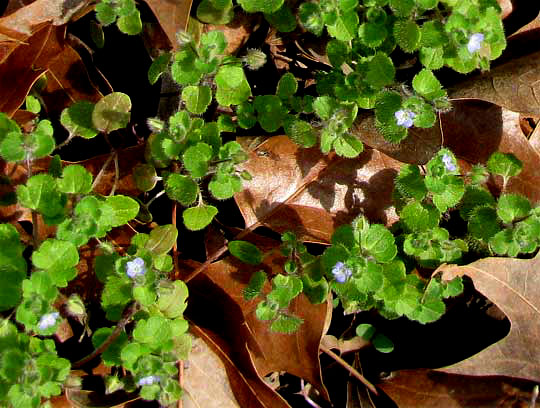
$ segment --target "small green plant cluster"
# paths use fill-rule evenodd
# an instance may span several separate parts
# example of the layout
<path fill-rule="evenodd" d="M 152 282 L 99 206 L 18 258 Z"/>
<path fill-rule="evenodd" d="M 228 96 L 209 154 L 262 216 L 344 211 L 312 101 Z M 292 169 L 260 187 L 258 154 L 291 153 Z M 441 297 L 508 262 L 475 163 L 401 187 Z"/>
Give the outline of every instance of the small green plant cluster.
<path fill-rule="evenodd" d="M 182 281 L 172 281 L 167 278 L 173 267 L 172 257 L 167 254 L 176 242 L 177 229 L 171 225 L 157 227 L 149 234 L 135 234 L 126 255 L 121 256 L 107 240 L 108 232 L 135 219 L 141 208 L 135 199 L 122 195 L 102 196 L 93 192 L 95 179 L 83 166 L 76 164 L 63 166 L 59 156 L 52 158 L 47 172 L 32 174 L 34 160 L 50 155 L 56 146 L 50 121 L 36 119 L 32 129 L 23 132 L 19 126 L 5 114 L 0 113 L 0 157 L 13 166 L 25 163 L 28 175 L 26 183 L 18 185 L 15 194 L 3 196 L 3 205 L 15 203 L 31 211 L 33 222 L 31 265 L 23 257 L 24 246 L 17 228 L 10 224 L 0 224 L 0 232 L 3 286 L 0 298 L 0 312 L 13 311 L 9 317 L 0 319 L 0 402 L 16 407 L 42 407 L 42 399 L 60 394 L 63 385 L 79 386 L 78 378 L 68 378 L 72 363 L 56 354 L 54 340 L 37 338 L 53 335 L 68 317 L 82 323 L 84 332 L 91 336 L 85 304 L 76 293 L 67 298 L 62 292 L 77 275 L 80 248 L 92 239 L 98 241 L 102 254 L 95 259 L 96 276 L 104 283 L 101 304 L 110 322 L 118 322 L 116 327 L 101 327 L 92 334 L 92 342 L 98 352 L 91 354 L 87 361 L 100 354 L 105 365 L 128 369 L 122 377 L 112 376 L 106 379 L 108 393 L 120 389 L 134 391 L 139 388 L 143 398 L 169 405 L 181 398 L 181 390 L 178 384 L 176 362 L 187 357 L 191 344 L 183 314 L 186 305 L 187 287 Z M 70 133 L 68 140 L 75 136 L 89 138 L 124 127 L 129 120 L 130 101 L 126 94 L 112 93 L 96 103 L 79 102 L 66 109 L 61 116 L 61 121 Z M 56 235 L 41 242 L 38 216 L 49 226 L 56 226 Z M 39 104 L 28 98 L 27 103 L 39 112 Z"/>
<path fill-rule="evenodd" d="M 104 26 L 108 26 L 115 23 L 120 31 L 126 34 L 131 35 L 139 34 L 142 30 L 142 23 L 139 12 L 136 6 L 135 0 L 101 0 L 96 6 L 95 10 L 97 20 Z"/>
<path fill-rule="evenodd" d="M 524 196 L 504 192 L 510 178 L 520 173 L 523 164 L 512 154 L 496 152 L 488 160 L 486 166 L 476 165 L 466 174 L 461 174 L 457 160 L 449 149 L 441 149 L 427 164 L 423 173 L 417 165 L 403 165 L 395 180 L 394 200 L 399 220 L 390 230 L 379 224 L 370 224 L 362 214 L 350 224 L 337 227 L 332 236 L 330 245 L 320 257 L 309 254 L 303 244 L 289 231 L 282 236 L 282 254 L 287 257 L 283 273 L 270 278 L 261 270 L 254 274 L 244 292 L 247 301 L 262 296 L 255 313 L 261 320 L 271 320 L 271 330 L 288 333 L 296 331 L 303 321 L 287 312 L 290 302 L 302 292 L 315 304 L 323 302 L 331 290 L 348 313 L 375 308 L 388 319 L 402 316 L 424 323 L 437 321 L 445 312 L 444 298 L 457 296 L 463 291 L 463 284 L 459 278 L 444 283 L 437 275 L 426 281 L 415 272 L 417 267 L 433 269 L 444 263 L 460 263 L 470 248 L 482 255 L 517 256 L 531 254 L 540 247 L 540 213 Z M 255 246 L 247 242 L 235 241 L 229 244 L 230 253 L 243 261 L 255 265 L 262 262 L 263 256 Z M 449 231 L 439 224 L 453 217 L 461 217 L 467 224 L 467 228 L 459 233 L 460 238 L 452 236 Z M 485 185 L 489 176 L 502 178 L 503 193 L 496 199 Z M 264 286 L 269 278 L 272 284 L 269 292 Z"/>
<path fill-rule="evenodd" d="M 320 132 L 321 152 L 326 153 L 333 149 L 340 155 L 353 158 L 362 151 L 362 143 L 350 132 L 359 109 L 374 109 L 377 128 L 388 142 L 397 143 L 407 137 L 409 127 L 431 128 L 437 120 L 437 113 L 449 110 L 450 106 L 446 92 L 432 71 L 448 66 L 461 73 L 468 73 L 478 68 L 488 70 L 490 61 L 500 56 L 506 45 L 499 6 L 495 0 L 466 2 L 455 0 L 322 0 L 315 2 L 303 2 L 295 10 L 302 27 L 320 37 L 326 31 L 330 38 L 326 47 L 327 56 L 333 68 L 327 72 L 320 72 L 316 78 L 317 97 L 313 104 L 315 113 L 322 122 L 322 129 L 319 133 L 307 121 L 298 121 L 298 114 L 305 114 L 311 111 L 296 107 L 296 120 L 283 120 L 287 113 L 295 108 L 267 95 L 255 97 L 269 106 L 275 119 L 272 126 L 264 126 L 264 119 L 260 123 L 264 130 L 272 131 L 283 125 L 287 135 L 303 146 L 311 147 Z M 296 28 L 295 13 L 284 0 L 263 1 L 255 0 L 242 0 L 238 3 L 247 13 L 262 12 L 270 23 L 282 32 L 290 32 Z M 197 15 L 203 21 L 213 23 L 226 23 L 232 20 L 233 5 L 231 1 L 205 0 L 198 6 Z M 404 69 L 411 57 L 402 55 L 415 53 L 422 67 L 412 78 L 411 82 L 396 79 L 398 70 Z M 241 118 L 247 111 L 254 126 L 254 109 L 246 107 L 245 103 L 237 108 L 239 125 L 243 127 Z"/>
<path fill-rule="evenodd" d="M 148 141 L 146 157 L 149 163 L 138 167 L 135 171 L 137 184 L 144 192 L 153 189 L 157 180 L 156 168 L 164 169 L 161 177 L 164 182 L 165 191 L 170 198 L 189 208 L 185 209 L 183 213 L 184 224 L 191 230 L 200 230 L 207 226 L 218 212 L 215 206 L 205 203 L 199 185 L 202 180 L 209 179 L 208 190 L 215 199 L 222 200 L 230 198 L 236 193 L 242 190 L 242 180 L 252 178 L 247 172 L 238 170 L 236 166 L 247 160 L 248 156 L 237 141 L 222 143 L 221 132 L 233 132 L 236 126 L 229 116 L 222 115 L 215 121 L 205 121 L 203 117 L 214 97 L 221 106 L 243 103 L 252 93 L 244 73 L 241 61 L 223 56 L 226 46 L 224 34 L 220 31 L 212 31 L 202 35 L 198 46 L 188 33 L 180 33 L 178 37 L 182 47 L 175 55 L 165 54 L 155 60 L 149 72 L 150 82 L 155 82 L 164 71 L 170 68 L 173 79 L 183 87 L 181 92 L 182 104 L 179 110 L 165 122 L 157 119 L 150 119 L 149 124 L 154 131 Z"/>

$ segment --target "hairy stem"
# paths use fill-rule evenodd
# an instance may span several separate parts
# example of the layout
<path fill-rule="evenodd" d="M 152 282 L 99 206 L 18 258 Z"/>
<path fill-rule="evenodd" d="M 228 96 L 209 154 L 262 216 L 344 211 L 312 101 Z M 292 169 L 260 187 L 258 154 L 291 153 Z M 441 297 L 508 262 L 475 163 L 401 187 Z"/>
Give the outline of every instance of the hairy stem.
<path fill-rule="evenodd" d="M 91 353 L 85 357 L 76 362 L 71 365 L 73 369 L 79 368 L 96 357 L 100 355 L 114 342 L 124 329 L 127 324 L 138 310 L 139 308 L 138 303 L 133 302 L 128 305 L 124 311 L 121 319 L 118 323 L 115 328 L 112 332 L 102 344 Z"/>

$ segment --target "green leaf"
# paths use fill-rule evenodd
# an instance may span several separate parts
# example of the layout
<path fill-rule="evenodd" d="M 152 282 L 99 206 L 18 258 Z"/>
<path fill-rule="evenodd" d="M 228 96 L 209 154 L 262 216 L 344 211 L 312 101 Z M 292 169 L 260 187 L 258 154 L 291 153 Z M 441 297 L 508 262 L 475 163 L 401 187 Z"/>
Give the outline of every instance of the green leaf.
<path fill-rule="evenodd" d="M 197 144 L 188 148 L 184 153 L 182 157 L 184 164 L 185 168 L 191 173 L 192 177 L 197 178 L 203 177 L 207 174 L 208 170 L 209 162 L 213 156 L 213 150 L 208 144 L 204 143 L 197 143 Z"/>
<path fill-rule="evenodd" d="M 294 31 L 297 25 L 296 18 L 291 9 L 285 2 L 278 10 L 272 13 L 265 13 L 264 15 L 266 20 L 279 32 L 284 33 L 288 33 Z"/>
<path fill-rule="evenodd" d="M 420 44 L 421 34 L 420 28 L 418 26 L 414 21 L 410 20 L 399 20 L 395 22 L 393 29 L 393 33 L 397 43 L 402 50 L 408 53 L 411 53 L 418 49 Z"/>
<path fill-rule="evenodd" d="M 362 337 L 363 339 L 368 341 L 371 340 L 374 335 L 376 331 L 375 327 L 374 326 L 370 324 L 364 323 L 365 324 L 360 324 L 356 327 L 355 331 L 357 336 Z"/>
<path fill-rule="evenodd" d="M 220 175 L 213 177 L 208 186 L 209 190 L 214 198 L 221 199 L 227 199 L 233 197 L 235 193 L 242 191 L 242 178 L 234 174 L 233 174 L 231 175 Z"/>
<path fill-rule="evenodd" d="M 222 4 L 216 5 L 214 1 L 210 0 L 203 0 L 199 5 L 196 12 L 197 18 L 201 21 L 205 23 L 214 24 L 227 24 L 231 22 L 234 17 L 233 5 L 231 0 L 227 0 Z"/>
<path fill-rule="evenodd" d="M 468 232 L 475 238 L 488 242 L 490 238 L 500 231 L 501 228 L 498 223 L 496 209 L 490 206 L 477 206 L 469 213 Z"/>
<path fill-rule="evenodd" d="M 392 341 L 387 337 L 383 334 L 377 333 L 374 337 L 372 341 L 372 343 L 376 350 L 382 353 L 389 353 L 393 351 L 394 349 L 394 345 Z"/>
<path fill-rule="evenodd" d="M 137 341 L 143 344 L 148 344 L 150 347 L 158 349 L 172 338 L 172 334 L 171 325 L 165 317 L 153 315 L 146 319 L 139 320 L 133 332 L 133 338 Z"/>
<path fill-rule="evenodd" d="M 326 51 L 328 58 L 330 62 L 335 68 L 339 69 L 343 63 L 345 63 L 348 58 L 350 50 L 348 46 L 344 42 L 337 40 L 333 39 L 328 42 L 326 47 Z"/>
<path fill-rule="evenodd" d="M 394 116 L 395 112 L 399 110 L 401 106 L 401 96 L 397 92 L 383 91 L 378 94 L 375 104 L 375 112 L 377 120 L 383 123 L 391 123 L 395 125 L 396 121 Z"/>
<path fill-rule="evenodd" d="M 387 28 L 384 24 L 373 22 L 367 22 L 359 26 L 358 35 L 361 41 L 367 46 L 371 48 L 375 48 L 381 45 L 388 36 L 388 32 Z"/>
<path fill-rule="evenodd" d="M 395 14 L 400 17 L 407 17 L 411 15 L 414 9 L 415 5 L 415 0 L 389 0 L 390 7 Z"/>
<path fill-rule="evenodd" d="M 301 23 L 307 30 L 313 33 L 317 36 L 321 35 L 324 28 L 324 24 L 322 15 L 320 7 L 318 3 L 305 2 L 300 5 L 298 12 L 298 16 Z"/>
<path fill-rule="evenodd" d="M 106 26 L 111 24 L 115 22 L 117 17 L 117 13 L 116 13 L 115 9 L 105 2 L 101 2 L 96 5 L 95 9 L 96 13 L 96 17 L 100 23 Z"/>
<path fill-rule="evenodd" d="M 368 230 L 361 234 L 361 246 L 367 251 L 380 263 L 388 263 L 396 256 L 397 252 L 394 237 L 391 232 L 382 225 L 378 224 L 374 224 L 369 226 Z"/>
<path fill-rule="evenodd" d="M 338 106 L 338 104 L 335 99 L 334 99 L 329 96 L 320 96 L 315 99 L 313 103 L 313 108 L 315 112 L 320 118 L 324 120 L 328 120 L 332 117 L 336 110 Z"/>
<path fill-rule="evenodd" d="M 105 96 L 96 104 L 92 114 L 92 122 L 95 128 L 105 133 L 110 133 L 110 132 L 118 129 L 125 128 L 130 120 L 131 101 L 128 95 L 120 92 L 114 92 Z"/>
<path fill-rule="evenodd" d="M 243 102 L 238 106 L 236 111 L 237 113 L 237 120 L 240 127 L 244 129 L 248 129 L 252 127 L 257 123 L 257 119 L 255 115 L 255 110 L 253 104 L 247 102 Z"/>
<path fill-rule="evenodd" d="M 243 262 L 252 265 L 256 265 L 261 263 L 263 258 L 262 252 L 254 245 L 249 242 L 236 240 L 228 243 L 228 247 L 231 254 Z"/>
<path fill-rule="evenodd" d="M 458 276 L 451 280 L 452 281 L 445 282 L 444 288 L 442 296 L 445 298 L 458 296 L 459 295 L 463 292 L 464 288 L 463 282 L 461 278 L 461 277 Z"/>
<path fill-rule="evenodd" d="M 174 319 L 182 316 L 187 306 L 188 290 L 187 286 L 182 280 L 177 280 L 173 282 L 163 282 L 158 288 L 158 296 L 157 307 L 167 318 Z"/>
<path fill-rule="evenodd" d="M 161 75 L 165 72 L 167 72 L 172 55 L 171 53 L 164 53 L 159 56 L 153 60 L 148 72 L 148 79 L 150 84 L 153 85 L 157 82 Z"/>
<path fill-rule="evenodd" d="M 354 158 L 358 156 L 363 150 L 363 143 L 355 136 L 351 134 L 345 134 L 338 138 L 337 138 L 333 144 L 333 148 L 338 155 L 348 158 Z"/>
<path fill-rule="evenodd" d="M 212 99 L 212 93 L 210 87 L 206 86 L 186 86 L 182 91 L 182 98 L 186 105 L 186 109 L 190 112 L 194 114 L 201 114 L 205 112 Z"/>
<path fill-rule="evenodd" d="M 133 291 L 133 296 L 135 300 L 145 307 L 148 307 L 155 303 L 156 297 L 156 293 L 147 286 L 136 286 Z"/>
<path fill-rule="evenodd" d="M 26 185 L 21 185 L 17 187 L 17 197 L 20 204 L 30 209 L 37 210 L 45 216 L 51 218 L 59 218 L 60 222 L 65 210 L 66 197 L 56 189 L 56 180 L 50 175 L 42 173 L 31 177 L 28 181 Z"/>
<path fill-rule="evenodd" d="M 389 85 L 393 83 L 395 78 L 395 68 L 392 61 L 386 54 L 379 52 L 368 62 L 368 68 L 365 79 L 373 88 L 379 89 L 385 86 Z"/>
<path fill-rule="evenodd" d="M 251 13 L 259 12 L 268 13 L 272 13 L 277 11 L 283 4 L 285 0 L 238 0 L 238 2 L 246 12 Z"/>
<path fill-rule="evenodd" d="M 13 131 L 7 134 L 0 143 L 0 156 L 6 161 L 12 161 L 12 162 L 24 160 L 26 156 L 26 152 L 24 148 L 24 141 L 22 133 L 20 133 L 20 129 L 16 131 Z"/>
<path fill-rule="evenodd" d="M 214 217 L 218 212 L 217 208 L 213 206 L 209 205 L 199 205 L 199 206 L 186 209 L 183 213 L 183 220 L 186 227 L 190 230 L 195 231 L 203 229 L 211 222 Z"/>
<path fill-rule="evenodd" d="M 99 132 L 94 126 L 92 119 L 93 112 L 95 108 L 95 104 L 88 101 L 78 101 L 62 111 L 60 119 L 62 125 L 67 129 L 69 133 L 78 136 L 88 139 L 95 137 Z"/>
<path fill-rule="evenodd" d="M 427 189 L 425 185 L 424 180 L 417 165 L 406 164 L 401 167 L 399 173 L 394 181 L 395 189 L 403 196 L 413 198 L 419 201 L 425 197 L 427 193 Z"/>
<path fill-rule="evenodd" d="M 254 101 L 254 106 L 257 113 L 257 119 L 264 130 L 268 132 L 273 132 L 281 127 L 286 113 L 286 109 L 283 105 L 279 97 L 272 95 L 257 95 Z"/>
<path fill-rule="evenodd" d="M 29 150 L 29 155 L 35 159 L 42 158 L 52 153 L 55 147 L 55 141 L 53 135 L 54 131 L 51 122 L 47 120 L 41 120 L 37 125 L 33 132 L 28 136 L 28 140 L 27 142 Z"/>
<path fill-rule="evenodd" d="M 428 69 L 432 70 L 436 70 L 442 68 L 444 64 L 444 49 L 441 45 L 441 47 L 432 48 L 426 47 L 421 47 L 419 52 L 420 62 Z"/>
<path fill-rule="evenodd" d="M 305 121 L 299 119 L 293 118 L 295 119 L 286 120 L 284 124 L 284 129 L 287 136 L 296 143 L 306 148 L 313 147 L 317 142 L 317 136 L 311 124 Z"/>
<path fill-rule="evenodd" d="M 427 231 L 437 226 L 438 226 L 441 214 L 432 204 L 424 204 L 418 201 L 412 201 L 403 208 L 400 213 L 400 220 L 410 232 L 418 232 Z"/>
<path fill-rule="evenodd" d="M 523 163 L 513 154 L 509 153 L 496 152 L 491 155 L 486 164 L 488 169 L 491 173 L 500 175 L 506 178 L 516 176 L 520 173 L 523 167 Z"/>
<path fill-rule="evenodd" d="M 427 99 L 432 100 L 446 95 L 446 92 L 442 88 L 442 86 L 435 76 L 429 69 L 424 69 L 414 76 L 412 83 L 414 90 Z"/>
<path fill-rule="evenodd" d="M 300 318 L 295 316 L 280 314 L 277 319 L 273 321 L 270 327 L 271 331 L 279 333 L 290 334 L 296 332 L 304 321 Z"/>
<path fill-rule="evenodd" d="M 249 301 L 255 298 L 260 295 L 263 287 L 267 280 L 267 274 L 262 270 L 258 270 L 252 275 L 247 286 L 244 288 L 243 293 L 244 300 Z"/>
<path fill-rule="evenodd" d="M 223 106 L 237 105 L 247 100 L 251 94 L 251 89 L 241 66 L 231 65 L 222 65 L 219 69 L 215 79 L 217 90 L 215 97 L 219 104 Z"/>
<path fill-rule="evenodd" d="M 125 224 L 136 217 L 139 211 L 139 205 L 136 200 L 126 196 L 120 195 L 108 196 L 105 202 L 103 211 L 107 214 L 103 220 L 112 227 L 117 227 Z"/>
<path fill-rule="evenodd" d="M 148 192 L 154 188 L 158 180 L 158 179 L 155 167 L 150 164 L 142 163 L 138 163 L 133 170 L 133 178 L 138 189 L 144 192 Z"/>
<path fill-rule="evenodd" d="M 140 11 L 136 10 L 128 15 L 124 16 L 120 16 L 117 21 L 117 25 L 120 31 L 124 33 L 130 35 L 136 35 L 142 32 L 142 23 L 139 12 Z"/>
<path fill-rule="evenodd" d="M 341 41 L 350 41 L 355 38 L 357 33 L 359 21 L 358 13 L 354 12 L 347 12 L 338 14 L 333 24 L 327 25 L 327 29 L 329 34 L 337 39 Z"/>
<path fill-rule="evenodd" d="M 298 88 L 298 83 L 296 79 L 292 73 L 288 72 L 283 75 L 278 82 L 276 94 L 279 98 L 286 100 L 295 94 Z"/>
<path fill-rule="evenodd" d="M 491 250 L 495 253 L 499 255 L 507 255 L 511 257 L 516 257 L 520 252 L 520 247 L 518 243 L 514 241 L 513 232 L 511 229 L 505 229 L 500 231 L 490 238 L 489 243 Z"/>
<path fill-rule="evenodd" d="M 126 333 L 123 330 L 118 337 L 111 343 L 108 346 L 101 355 L 103 362 L 106 366 L 122 366 L 121 352 L 124 346 L 128 345 L 128 338 Z M 102 327 L 95 331 L 92 336 L 92 343 L 94 348 L 98 348 L 113 332 L 113 328 L 107 327 Z"/>
<path fill-rule="evenodd" d="M 527 216 L 531 209 L 531 205 L 529 201 L 526 197 L 516 194 L 504 194 L 499 197 L 497 204 L 497 214 L 502 221 L 506 223 L 510 223 L 520 218 Z"/>
<path fill-rule="evenodd" d="M 174 81 L 181 85 L 194 85 L 199 82 L 203 74 L 199 68 L 195 66 L 195 63 L 197 56 L 191 47 L 186 47 L 175 54 L 174 60 L 171 66 L 171 74 Z"/>
<path fill-rule="evenodd" d="M 160 226 L 153 229 L 150 233 L 149 238 L 144 247 L 150 251 L 155 255 L 160 255 L 168 253 L 173 247 L 176 242 L 178 234 L 177 228 L 171 224 Z"/>
<path fill-rule="evenodd" d="M 25 99 L 26 110 L 35 114 L 39 113 L 41 109 L 41 105 L 39 99 L 32 95 L 28 95 Z"/>
<path fill-rule="evenodd" d="M 86 170 L 82 165 L 69 165 L 64 168 L 62 174 L 62 178 L 58 180 L 58 188 L 61 192 L 75 194 L 83 194 L 91 192 L 93 178 L 92 174 Z"/>

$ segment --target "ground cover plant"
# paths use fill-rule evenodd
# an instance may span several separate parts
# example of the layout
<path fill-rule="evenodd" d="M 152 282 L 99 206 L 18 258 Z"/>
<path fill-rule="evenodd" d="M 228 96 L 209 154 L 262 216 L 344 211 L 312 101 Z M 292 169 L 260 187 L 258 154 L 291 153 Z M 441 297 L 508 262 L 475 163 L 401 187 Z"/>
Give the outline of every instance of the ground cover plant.
<path fill-rule="evenodd" d="M 537 43 L 540 6 L 500 0 L 420 0 L 222 1 L 104 0 L 98 1 L 12 0 L 0 9 L 0 155 L 2 166 L 0 247 L 2 283 L 0 290 L 0 407 L 180 406 L 313 407 L 535 406 L 538 394 L 538 250 L 540 246 L 539 103 L 535 97 L 540 65 Z"/>

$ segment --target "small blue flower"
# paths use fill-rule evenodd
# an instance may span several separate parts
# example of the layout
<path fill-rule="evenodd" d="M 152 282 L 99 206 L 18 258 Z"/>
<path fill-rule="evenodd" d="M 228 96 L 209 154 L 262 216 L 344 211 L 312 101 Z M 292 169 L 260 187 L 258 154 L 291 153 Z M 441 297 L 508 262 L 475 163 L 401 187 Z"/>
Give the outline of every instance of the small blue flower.
<path fill-rule="evenodd" d="M 129 277 L 133 279 L 137 276 L 142 275 L 144 275 L 146 271 L 146 267 L 143 259 L 139 257 L 137 258 L 136 258 L 132 261 L 127 262 L 126 267 L 126 273 Z"/>
<path fill-rule="evenodd" d="M 160 381 L 160 377 L 159 376 L 151 375 L 149 376 L 147 376 L 140 379 L 137 383 L 140 386 L 146 385 L 150 385 Z"/>
<path fill-rule="evenodd" d="M 453 171 L 457 170 L 457 167 L 453 159 L 449 154 L 445 153 L 444 153 L 442 157 L 442 160 L 444 164 L 446 169 L 449 171 Z"/>
<path fill-rule="evenodd" d="M 413 126 L 413 119 L 415 118 L 416 114 L 413 112 L 409 110 L 399 110 L 394 113 L 397 123 L 397 125 L 402 126 L 406 128 L 409 128 Z"/>
<path fill-rule="evenodd" d="M 41 316 L 40 320 L 38 324 L 38 328 L 43 331 L 48 329 L 48 328 L 52 327 L 56 324 L 56 320 L 57 320 L 59 316 L 59 312 L 52 312 Z"/>
<path fill-rule="evenodd" d="M 469 41 L 467 45 L 468 52 L 472 54 L 478 51 L 482 47 L 482 43 L 484 40 L 484 34 L 480 33 L 474 33 L 469 37 Z"/>
<path fill-rule="evenodd" d="M 332 269 L 332 273 L 335 279 L 338 283 L 343 283 L 347 281 L 352 275 L 352 272 L 350 268 L 346 266 L 343 262 L 340 261 L 336 263 Z"/>

